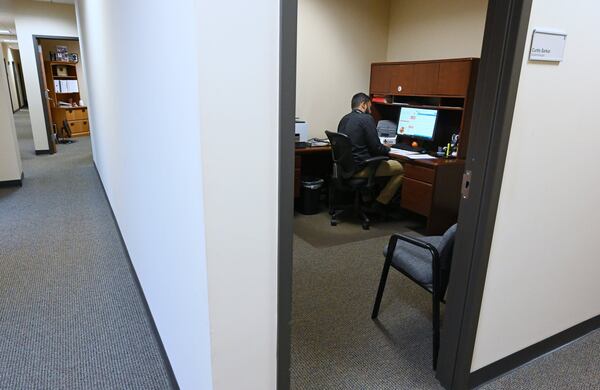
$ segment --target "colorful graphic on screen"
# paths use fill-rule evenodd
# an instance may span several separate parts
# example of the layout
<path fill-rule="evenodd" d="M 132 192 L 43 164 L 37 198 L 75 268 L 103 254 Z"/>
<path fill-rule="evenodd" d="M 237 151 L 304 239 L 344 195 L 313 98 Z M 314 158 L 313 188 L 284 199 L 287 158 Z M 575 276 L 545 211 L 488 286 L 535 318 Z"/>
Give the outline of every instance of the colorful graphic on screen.
<path fill-rule="evenodd" d="M 437 118 L 438 110 L 406 107 L 402 107 L 398 124 L 397 134 L 402 136 L 433 140 Z"/>

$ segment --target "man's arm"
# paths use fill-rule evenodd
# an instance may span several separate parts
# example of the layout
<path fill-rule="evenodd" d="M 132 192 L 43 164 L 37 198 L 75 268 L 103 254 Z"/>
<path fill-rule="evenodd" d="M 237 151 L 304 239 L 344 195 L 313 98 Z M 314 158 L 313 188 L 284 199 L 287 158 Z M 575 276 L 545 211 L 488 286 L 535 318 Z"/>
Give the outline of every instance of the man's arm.
<path fill-rule="evenodd" d="M 363 120 L 363 124 L 365 132 L 365 137 L 366 141 L 369 151 L 372 156 L 387 156 L 390 150 L 390 148 L 386 146 L 381 143 L 378 135 L 374 119 L 369 115 Z"/>

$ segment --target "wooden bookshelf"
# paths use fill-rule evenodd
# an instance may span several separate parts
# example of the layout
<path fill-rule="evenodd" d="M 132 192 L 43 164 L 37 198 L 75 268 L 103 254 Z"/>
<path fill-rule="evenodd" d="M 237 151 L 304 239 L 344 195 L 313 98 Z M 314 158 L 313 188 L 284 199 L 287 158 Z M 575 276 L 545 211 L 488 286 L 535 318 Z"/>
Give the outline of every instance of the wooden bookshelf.
<path fill-rule="evenodd" d="M 87 107 L 76 106 L 68 107 L 62 107 L 58 104 L 62 101 L 71 104 L 78 104 L 81 98 L 80 94 L 76 63 L 56 61 L 45 61 L 45 68 L 47 84 L 51 101 L 51 112 L 53 124 L 58 131 L 62 129 L 64 120 L 68 122 L 72 132 L 72 136 L 85 136 L 90 134 L 90 130 Z"/>

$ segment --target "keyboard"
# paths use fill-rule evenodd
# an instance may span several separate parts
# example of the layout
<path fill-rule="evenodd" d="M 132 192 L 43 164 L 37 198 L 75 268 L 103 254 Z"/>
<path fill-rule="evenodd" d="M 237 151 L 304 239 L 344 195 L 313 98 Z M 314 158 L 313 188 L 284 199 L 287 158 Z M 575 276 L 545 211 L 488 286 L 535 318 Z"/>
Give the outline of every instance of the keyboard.
<path fill-rule="evenodd" d="M 420 153 L 424 150 L 421 148 L 415 148 L 408 144 L 404 144 L 400 143 L 401 144 L 395 144 L 390 147 L 393 148 L 408 151 L 419 153 Z"/>

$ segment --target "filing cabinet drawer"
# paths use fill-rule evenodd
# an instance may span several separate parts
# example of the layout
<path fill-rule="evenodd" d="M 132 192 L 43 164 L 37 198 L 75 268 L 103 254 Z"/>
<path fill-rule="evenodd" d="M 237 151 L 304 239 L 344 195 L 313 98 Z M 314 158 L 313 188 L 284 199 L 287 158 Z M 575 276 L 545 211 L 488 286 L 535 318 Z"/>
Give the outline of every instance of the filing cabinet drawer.
<path fill-rule="evenodd" d="M 429 216 L 431 209 L 433 193 L 433 187 L 431 184 L 409 178 L 405 176 L 403 180 L 401 196 L 401 206 L 406 209 L 424 216 Z"/>
<path fill-rule="evenodd" d="M 76 118 L 82 120 L 86 120 L 88 119 L 87 110 L 86 108 L 82 108 L 74 111 L 76 111 Z"/>
<path fill-rule="evenodd" d="M 417 180 L 432 184 L 434 183 L 435 175 L 435 171 L 432 169 L 416 165 L 410 164 L 404 164 L 405 173 L 405 177 L 408 178 Z"/>
<path fill-rule="evenodd" d="M 75 108 L 71 109 L 65 109 L 65 116 L 68 121 L 75 120 L 82 120 L 87 119 L 87 109 Z"/>
<path fill-rule="evenodd" d="M 298 198 L 300 196 L 301 178 L 301 161 L 302 161 L 300 156 L 295 156 L 295 165 L 294 186 L 294 198 Z"/>
<path fill-rule="evenodd" d="M 74 135 L 81 133 L 83 133 L 82 125 L 82 121 L 68 121 L 71 132 Z"/>
<path fill-rule="evenodd" d="M 88 133 L 89 131 L 89 124 L 88 120 L 85 120 L 81 121 L 81 129 L 83 133 Z"/>
<path fill-rule="evenodd" d="M 66 109 L 65 112 L 65 118 L 69 121 L 79 120 L 80 119 L 80 115 L 79 111 L 81 110 L 73 109 Z"/>

